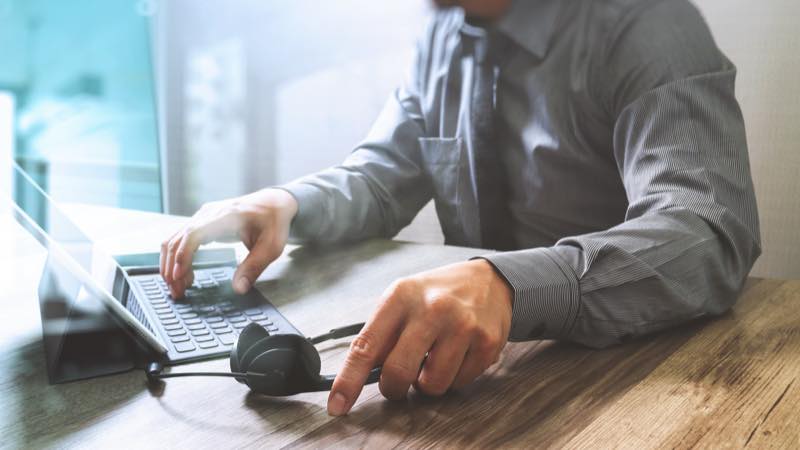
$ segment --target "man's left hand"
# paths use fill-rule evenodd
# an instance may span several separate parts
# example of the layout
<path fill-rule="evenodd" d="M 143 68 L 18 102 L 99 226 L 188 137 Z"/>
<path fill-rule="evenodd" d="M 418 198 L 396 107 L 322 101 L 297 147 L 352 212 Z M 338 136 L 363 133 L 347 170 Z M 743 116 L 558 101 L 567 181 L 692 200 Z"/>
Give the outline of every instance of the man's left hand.
<path fill-rule="evenodd" d="M 405 397 L 411 385 L 429 395 L 442 395 L 449 389 L 457 389 L 471 382 L 497 361 L 509 335 L 512 311 L 512 291 L 504 279 L 500 277 L 488 261 L 478 259 L 442 267 L 396 281 L 385 291 L 380 304 L 360 333 L 352 342 L 343 369 L 336 377 L 328 401 L 328 412 L 332 415 L 343 415 L 349 411 L 359 395 L 371 369 L 382 362 L 382 372 L 379 384 L 381 394 L 390 399 L 401 399 Z"/>

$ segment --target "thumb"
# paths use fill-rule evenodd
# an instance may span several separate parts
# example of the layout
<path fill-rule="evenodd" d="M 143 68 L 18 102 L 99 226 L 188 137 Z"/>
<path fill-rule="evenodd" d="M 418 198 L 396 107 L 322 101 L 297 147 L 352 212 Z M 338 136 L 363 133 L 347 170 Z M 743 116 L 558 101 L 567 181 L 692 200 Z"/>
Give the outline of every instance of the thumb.
<path fill-rule="evenodd" d="M 280 249 L 276 249 L 268 240 L 259 239 L 239 266 L 236 271 L 233 278 L 233 289 L 239 294 L 246 294 L 255 282 L 255 281 L 270 263 L 272 263 L 281 253 Z"/>

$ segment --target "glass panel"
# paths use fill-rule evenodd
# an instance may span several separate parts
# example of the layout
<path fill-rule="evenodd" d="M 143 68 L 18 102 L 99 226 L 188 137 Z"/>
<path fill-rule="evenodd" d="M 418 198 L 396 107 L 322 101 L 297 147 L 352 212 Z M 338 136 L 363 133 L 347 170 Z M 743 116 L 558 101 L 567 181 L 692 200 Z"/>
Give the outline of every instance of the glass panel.
<path fill-rule="evenodd" d="M 142 0 L 0 0 L 0 90 L 13 98 L 12 118 L 5 121 L 13 123 L 13 158 L 56 200 L 62 202 L 79 202 L 153 211 L 162 211 L 157 126 L 149 34 L 153 2 Z M 36 210 L 37 205 L 26 205 L 26 209 Z"/>

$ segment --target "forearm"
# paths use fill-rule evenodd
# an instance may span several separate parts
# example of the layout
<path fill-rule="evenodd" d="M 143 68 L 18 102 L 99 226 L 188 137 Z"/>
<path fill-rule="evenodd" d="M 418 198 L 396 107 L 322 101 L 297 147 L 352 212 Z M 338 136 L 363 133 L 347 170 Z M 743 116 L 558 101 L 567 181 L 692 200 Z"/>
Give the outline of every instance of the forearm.
<path fill-rule="evenodd" d="M 629 338 L 648 334 L 702 316 L 723 313 L 733 304 L 759 251 L 748 230 L 732 222 L 724 224 L 726 237 L 696 214 L 686 210 L 673 210 L 641 217 L 601 233 L 564 239 L 552 247 L 486 256 L 508 280 L 514 290 L 514 309 L 510 340 L 523 340 L 548 338 L 569 340 L 594 347 L 608 346 Z"/>

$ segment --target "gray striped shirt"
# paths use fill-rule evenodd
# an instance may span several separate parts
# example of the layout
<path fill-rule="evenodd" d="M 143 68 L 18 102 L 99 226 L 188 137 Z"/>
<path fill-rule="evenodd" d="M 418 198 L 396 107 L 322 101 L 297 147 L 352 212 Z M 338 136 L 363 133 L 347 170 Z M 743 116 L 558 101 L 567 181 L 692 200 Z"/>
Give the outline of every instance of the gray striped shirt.
<path fill-rule="evenodd" d="M 484 255 L 508 281 L 515 292 L 510 340 L 556 338 L 601 347 L 703 316 L 721 314 L 732 306 L 760 250 L 757 210 L 749 168 L 744 123 L 734 94 L 735 66 L 719 51 L 698 11 L 685 0 L 518 0 L 493 29 L 510 42 L 499 56 L 498 109 L 505 137 L 497 149 L 508 179 L 512 217 L 507 226 L 518 250 Z M 437 12 L 418 46 L 417 58 L 408 81 L 392 95 L 368 136 L 341 165 L 281 186 L 297 198 L 300 209 L 291 230 L 295 241 L 338 242 L 397 234 L 432 197 L 448 244 L 474 246 L 477 213 L 470 168 L 469 97 L 473 59 L 462 43 L 463 11 L 451 9 Z"/>

